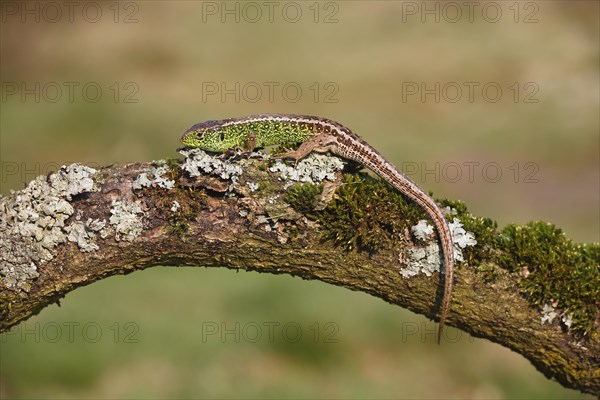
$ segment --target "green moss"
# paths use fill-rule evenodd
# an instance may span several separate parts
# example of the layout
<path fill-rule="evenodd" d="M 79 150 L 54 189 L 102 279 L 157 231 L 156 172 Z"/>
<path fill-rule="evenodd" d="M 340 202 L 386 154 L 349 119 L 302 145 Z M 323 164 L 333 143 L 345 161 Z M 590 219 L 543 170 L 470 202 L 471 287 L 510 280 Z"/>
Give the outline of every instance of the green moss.
<path fill-rule="evenodd" d="M 277 192 L 279 187 L 276 183 L 269 181 L 261 181 L 258 185 L 257 189 L 256 194 L 259 194 L 263 196 L 270 193 L 275 193 Z"/>
<path fill-rule="evenodd" d="M 180 160 L 176 158 L 168 158 L 165 163 L 166 165 L 169 169 L 169 171 L 167 175 L 168 178 L 176 181 L 180 178 L 181 170 L 181 160 Z"/>
<path fill-rule="evenodd" d="M 163 160 L 157 161 L 155 160 L 150 164 L 154 167 L 158 167 L 166 165 L 170 168 L 175 169 L 180 168 L 180 165 L 181 161 L 177 158 L 176 158 L 170 157 L 172 158 L 167 158 Z"/>
<path fill-rule="evenodd" d="M 288 189 L 283 198 L 285 202 L 291 205 L 295 210 L 304 214 L 307 214 L 314 210 L 317 204 L 319 197 L 323 190 L 323 185 L 321 184 L 316 185 L 308 183 L 294 185 Z"/>
<path fill-rule="evenodd" d="M 410 202 L 383 182 L 371 178 L 365 175 L 364 182 L 359 176 L 344 174 L 345 184 L 337 189 L 336 196 L 323 211 L 318 214 L 317 218 L 321 225 L 324 239 L 334 241 L 337 245 L 342 246 L 349 250 L 356 249 L 372 252 L 382 248 L 389 248 L 397 244 L 401 234 L 405 229 L 417 223 L 419 219 L 428 218 L 423 209 Z"/>
<path fill-rule="evenodd" d="M 600 246 L 596 244 L 575 244 L 565 237 L 564 233 L 554 225 L 542 222 L 532 222 L 524 226 L 510 224 L 499 233 L 496 221 L 471 215 L 463 202 L 443 200 L 439 202 L 456 210 L 452 213 L 462 222 L 464 229 L 474 234 L 478 245 L 463 249 L 463 256 L 468 265 L 475 266 L 486 282 L 494 282 L 500 274 L 494 264 L 518 276 L 520 290 L 531 303 L 541 309 L 546 304 L 557 303 L 557 307 L 573 320 L 570 331 L 576 334 L 586 336 L 593 331 L 600 303 Z"/>
<path fill-rule="evenodd" d="M 500 276 L 500 269 L 493 264 L 483 264 L 478 266 L 476 270 L 478 274 L 482 277 L 484 282 L 488 284 L 494 283 Z"/>
<path fill-rule="evenodd" d="M 259 163 L 257 167 L 258 170 L 261 171 L 266 172 L 268 169 L 268 164 L 264 163 Z"/>
<path fill-rule="evenodd" d="M 199 211 L 202 210 L 208 209 L 208 201 L 206 193 L 202 190 L 186 190 L 186 196 L 182 196 L 178 197 L 179 207 L 178 211 L 171 211 L 172 204 L 172 200 L 170 197 L 164 199 L 164 204 L 158 208 L 168 210 L 168 224 L 167 228 L 169 233 L 182 237 L 189 231 L 189 222 L 195 220 Z"/>
<path fill-rule="evenodd" d="M 12 307 L 11 306 L 11 299 L 7 296 L 0 296 L 0 318 L 2 319 L 6 318 L 9 314 Z"/>
<path fill-rule="evenodd" d="M 489 218 L 485 218 L 474 216 L 469 212 L 465 203 L 461 201 L 452 201 L 444 199 L 438 202 L 443 207 L 449 207 L 455 211 L 446 218 L 451 221 L 455 217 L 461 221 L 465 230 L 473 233 L 477 241 L 477 245 L 468 247 L 462 250 L 464 262 L 468 265 L 475 267 L 486 263 L 495 261 L 496 251 L 495 249 L 499 241 L 499 234 L 497 228 L 497 222 Z"/>
<path fill-rule="evenodd" d="M 170 234 L 173 234 L 178 236 L 182 236 L 189 230 L 189 226 L 187 222 L 183 219 L 179 218 L 174 218 L 169 222 L 168 229 Z"/>
<path fill-rule="evenodd" d="M 585 336 L 592 332 L 598 313 L 600 294 L 600 244 L 573 244 L 560 229 L 551 224 L 540 222 L 531 222 L 524 226 L 510 225 L 503 229 L 500 246 L 502 251 L 498 257 L 498 265 L 510 271 L 519 272 L 527 268 L 528 274 L 520 282 L 520 287 L 525 296 L 534 304 L 541 307 L 545 304 L 557 303 L 557 307 L 564 311 L 566 315 L 570 315 L 573 323 L 570 329 L 575 333 Z"/>
<path fill-rule="evenodd" d="M 295 241 L 297 239 L 301 236 L 301 232 L 298 226 L 289 224 L 291 225 L 286 225 L 284 228 L 284 232 L 288 235 L 288 239 L 291 241 Z"/>
<path fill-rule="evenodd" d="M 533 222 L 523 226 L 509 225 L 499 233 L 496 221 L 471 215 L 464 203 L 459 201 L 439 200 L 442 206 L 448 206 L 453 210 L 447 219 L 458 218 L 466 231 L 474 233 L 478 245 L 463 249 L 463 256 L 467 265 L 476 268 L 486 283 L 494 282 L 501 274 L 501 268 L 513 273 L 522 293 L 532 304 L 540 309 L 546 304 L 554 304 L 572 320 L 570 331 L 579 336 L 588 336 L 593 332 L 600 305 L 600 244 L 575 244 L 568 240 L 560 229 L 548 223 Z M 289 190 L 284 199 L 295 208 L 320 223 L 324 240 L 330 240 L 347 249 L 373 252 L 383 248 L 392 248 L 397 244 L 403 231 L 427 216 L 424 210 L 406 199 L 382 181 L 375 180 L 363 174 L 362 178 L 356 175 L 344 174 L 344 184 L 337 189 L 336 196 L 323 211 L 314 212 L 314 208 L 322 187 L 308 184 L 298 185 Z"/>

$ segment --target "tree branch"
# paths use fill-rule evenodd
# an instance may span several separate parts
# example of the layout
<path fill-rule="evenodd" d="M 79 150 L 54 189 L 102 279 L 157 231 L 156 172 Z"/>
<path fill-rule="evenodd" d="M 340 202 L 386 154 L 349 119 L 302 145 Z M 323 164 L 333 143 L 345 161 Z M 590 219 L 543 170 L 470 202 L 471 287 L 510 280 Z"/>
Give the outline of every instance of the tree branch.
<path fill-rule="evenodd" d="M 196 153 L 184 153 L 188 159 L 162 165 L 143 163 L 105 167 L 98 171 L 74 164 L 55 173 L 32 181 L 25 189 L 0 199 L 0 311 L 0 330 L 4 331 L 38 313 L 76 288 L 116 274 L 124 274 L 156 265 L 222 267 L 296 276 L 319 280 L 370 294 L 433 319 L 437 317 L 440 296 L 438 274 L 406 277 L 398 271 L 410 271 L 411 251 L 421 247 L 399 221 L 410 216 L 397 214 L 387 227 L 397 231 L 393 234 L 365 225 L 365 236 L 354 236 L 350 244 L 336 245 L 335 220 L 328 225 L 318 215 L 327 211 L 334 201 L 334 191 L 344 186 L 339 159 L 332 157 L 313 158 L 312 167 L 297 165 L 295 169 L 257 157 L 228 162 Z M 557 322 L 541 325 L 539 311 L 519 292 L 518 277 L 493 263 L 486 264 L 486 271 L 493 271 L 493 277 L 463 263 L 455 274 L 454 291 L 448 323 L 474 336 L 490 339 L 523 355 L 548 377 L 568 387 L 595 394 L 600 394 L 600 341 L 596 330 L 579 340 Z M 312 196 L 310 187 L 301 187 L 290 195 L 284 174 L 313 174 L 325 170 L 329 176 Z M 419 210 L 411 206 L 400 211 L 420 217 Z M 370 198 L 381 195 L 372 191 Z"/>

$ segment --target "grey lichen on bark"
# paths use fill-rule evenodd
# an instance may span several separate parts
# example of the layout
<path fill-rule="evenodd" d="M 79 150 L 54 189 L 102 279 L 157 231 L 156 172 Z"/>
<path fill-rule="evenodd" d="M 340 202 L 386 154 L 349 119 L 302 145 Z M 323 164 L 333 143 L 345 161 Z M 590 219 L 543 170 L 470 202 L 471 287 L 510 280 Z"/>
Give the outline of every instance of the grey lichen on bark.
<path fill-rule="evenodd" d="M 390 198 L 386 197 L 371 212 L 385 214 L 386 224 L 376 227 L 360 221 L 360 216 L 351 215 L 352 221 L 358 221 L 355 234 L 345 237 L 331 208 L 342 189 L 351 194 L 359 172 L 353 171 L 350 178 L 342 176 L 346 162 L 334 156 L 312 155 L 296 164 L 289 165 L 261 153 L 239 155 L 231 157 L 214 157 L 197 150 L 184 150 L 185 159 L 105 167 L 98 170 L 75 164 L 65 167 L 46 177 L 38 177 L 24 189 L 0 198 L 0 330 L 5 331 L 35 314 L 76 288 L 110 276 L 159 265 L 186 266 L 212 266 L 298 276 L 304 279 L 314 279 L 370 294 L 433 319 L 437 318 L 440 296 L 439 273 L 439 250 L 434 233 L 422 219 L 417 206 L 389 208 Z M 600 394 L 600 335 L 595 331 L 584 337 L 576 336 L 557 320 L 543 324 L 540 310 L 527 301 L 518 288 L 518 275 L 480 259 L 479 271 L 472 266 L 479 260 L 471 258 L 460 264 L 455 276 L 453 301 L 448 323 L 478 337 L 483 337 L 512 349 L 527 358 L 548 377 L 568 387 L 595 394 Z M 474 245 L 477 240 L 456 219 L 454 233 L 459 257 L 462 247 Z M 329 221 L 318 216 L 329 211 Z M 373 190 L 370 199 L 382 195 Z"/>

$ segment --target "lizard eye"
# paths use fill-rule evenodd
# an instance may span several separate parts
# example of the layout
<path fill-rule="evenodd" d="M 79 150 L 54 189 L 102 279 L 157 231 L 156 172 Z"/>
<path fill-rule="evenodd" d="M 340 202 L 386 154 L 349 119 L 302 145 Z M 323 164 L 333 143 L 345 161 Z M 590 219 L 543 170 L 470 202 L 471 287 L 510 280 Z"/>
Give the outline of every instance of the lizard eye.
<path fill-rule="evenodd" d="M 202 134 L 211 128 L 216 126 L 220 124 L 220 121 L 214 120 L 208 120 L 210 121 L 206 121 L 199 123 L 198 123 L 192 126 L 187 130 L 186 129 L 186 133 L 190 132 L 194 132 L 200 135 Z"/>

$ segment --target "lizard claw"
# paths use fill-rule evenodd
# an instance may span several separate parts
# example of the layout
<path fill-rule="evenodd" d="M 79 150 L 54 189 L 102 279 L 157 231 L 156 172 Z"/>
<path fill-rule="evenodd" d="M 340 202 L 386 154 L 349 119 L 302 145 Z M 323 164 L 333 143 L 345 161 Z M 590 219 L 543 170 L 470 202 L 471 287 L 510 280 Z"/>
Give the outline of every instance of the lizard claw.
<path fill-rule="evenodd" d="M 296 153 L 296 151 L 287 151 L 287 152 L 275 154 L 272 156 L 277 159 L 293 159 L 294 161 L 294 166 L 298 165 L 299 158 Z"/>

